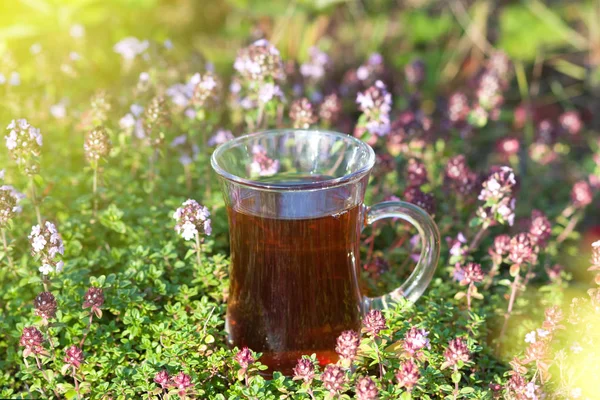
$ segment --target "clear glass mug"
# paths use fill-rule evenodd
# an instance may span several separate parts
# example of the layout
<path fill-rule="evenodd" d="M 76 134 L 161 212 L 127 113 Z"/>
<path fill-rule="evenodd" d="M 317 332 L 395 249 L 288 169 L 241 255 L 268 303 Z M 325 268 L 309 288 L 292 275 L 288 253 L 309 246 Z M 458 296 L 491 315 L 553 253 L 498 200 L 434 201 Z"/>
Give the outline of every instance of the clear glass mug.
<path fill-rule="evenodd" d="M 401 297 L 414 301 L 420 297 L 433 277 L 439 255 L 439 233 L 435 224 L 428 214 L 417 206 L 401 201 L 382 202 L 370 207 L 363 204 L 370 172 L 375 162 L 374 151 L 369 145 L 349 135 L 321 130 L 274 130 L 238 137 L 218 147 L 212 155 L 212 166 L 220 177 L 229 219 L 231 256 L 230 279 L 226 324 L 228 339 L 232 346 L 246 347 L 263 354 L 260 362 L 289 376 L 299 357 L 315 353 L 322 364 L 336 362 L 335 343 L 340 333 L 346 330 L 360 331 L 362 315 L 371 308 L 384 308 L 390 302 Z M 404 284 L 387 295 L 373 298 L 361 294 L 359 282 L 360 270 L 360 233 L 365 226 L 384 218 L 398 218 L 409 222 L 415 226 L 421 237 L 422 248 L 419 262 Z"/>

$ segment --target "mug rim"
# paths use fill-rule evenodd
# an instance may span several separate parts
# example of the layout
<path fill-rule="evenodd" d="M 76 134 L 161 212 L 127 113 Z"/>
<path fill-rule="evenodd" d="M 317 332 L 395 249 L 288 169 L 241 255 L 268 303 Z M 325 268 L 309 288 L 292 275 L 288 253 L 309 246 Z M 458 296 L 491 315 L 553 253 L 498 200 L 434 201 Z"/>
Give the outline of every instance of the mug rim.
<path fill-rule="evenodd" d="M 343 185 L 353 182 L 368 174 L 373 167 L 375 162 L 375 153 L 371 146 L 363 141 L 351 135 L 330 130 L 316 129 L 312 129 L 280 128 L 254 132 L 237 137 L 218 146 L 213 152 L 211 156 L 211 165 L 214 171 L 220 176 L 230 181 L 255 188 L 267 190 L 312 190 L 325 189 Z M 368 158 L 363 166 L 356 171 L 352 173 L 335 178 L 331 178 L 316 182 L 274 183 L 261 182 L 241 177 L 230 173 L 220 166 L 217 157 L 221 154 L 244 141 L 256 137 L 263 137 L 280 135 L 287 132 L 307 132 L 314 133 L 325 136 L 332 136 L 350 142 L 363 149 L 367 152 Z"/>

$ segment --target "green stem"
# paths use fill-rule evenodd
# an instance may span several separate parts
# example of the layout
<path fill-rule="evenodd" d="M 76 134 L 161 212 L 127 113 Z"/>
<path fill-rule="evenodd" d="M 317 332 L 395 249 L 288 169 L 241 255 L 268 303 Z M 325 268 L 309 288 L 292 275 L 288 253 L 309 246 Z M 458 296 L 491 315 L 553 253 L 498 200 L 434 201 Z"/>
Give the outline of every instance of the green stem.
<path fill-rule="evenodd" d="M 198 233 L 197 232 L 195 236 L 196 242 L 196 251 L 197 263 L 199 269 L 201 265 L 201 248 L 200 237 Z"/>
<path fill-rule="evenodd" d="M 33 179 L 33 176 L 30 176 L 31 195 L 31 199 L 35 209 L 38 223 L 39 226 L 42 227 L 42 220 L 37 197 L 36 192 L 35 183 Z"/>
<path fill-rule="evenodd" d="M 95 217 L 97 213 L 98 204 L 97 193 L 97 168 L 93 168 L 93 216 Z"/>
<path fill-rule="evenodd" d="M 9 263 L 10 268 L 14 271 L 14 265 L 11 256 L 10 256 L 7 242 L 5 230 L 3 229 L 2 228 L 1 233 L 2 239 L 5 253 Z"/>
<path fill-rule="evenodd" d="M 516 292 L 517 294 L 520 278 L 520 273 L 518 273 L 514 278 L 513 282 L 511 286 L 511 292 L 507 311 L 502 329 L 500 335 L 500 343 L 503 338 L 507 328 L 509 319 L 512 313 L 513 308 L 516 297 Z"/>

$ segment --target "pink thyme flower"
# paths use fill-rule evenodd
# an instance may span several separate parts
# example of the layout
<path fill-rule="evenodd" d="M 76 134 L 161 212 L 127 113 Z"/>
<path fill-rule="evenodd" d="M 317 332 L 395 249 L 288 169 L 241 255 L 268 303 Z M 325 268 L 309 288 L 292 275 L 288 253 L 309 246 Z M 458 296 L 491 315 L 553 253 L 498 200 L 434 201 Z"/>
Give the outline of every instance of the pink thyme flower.
<path fill-rule="evenodd" d="M 580 181 L 575 183 L 572 189 L 571 194 L 571 200 L 573 204 L 576 208 L 584 208 L 592 202 L 593 197 L 593 193 L 591 188 L 586 181 Z"/>
<path fill-rule="evenodd" d="M 178 392 L 180 396 L 184 395 L 188 388 L 192 387 L 193 385 L 192 381 L 190 376 L 182 372 L 179 372 L 173 379 L 173 383 L 175 387 L 180 391 Z"/>
<path fill-rule="evenodd" d="M 467 246 L 466 247 L 467 240 L 463 233 L 459 232 L 456 238 L 454 239 L 450 237 L 445 237 L 448 244 L 449 250 L 450 255 L 454 257 L 461 257 L 466 254 Z"/>
<path fill-rule="evenodd" d="M 154 377 L 154 382 L 158 384 L 164 389 L 167 387 L 170 380 L 170 376 L 166 370 L 162 370 L 158 372 L 157 372 Z"/>
<path fill-rule="evenodd" d="M 267 152 L 263 147 L 259 145 L 255 145 L 252 149 L 253 158 L 250 167 L 250 172 L 257 175 L 262 176 L 270 176 L 276 174 L 279 170 L 280 164 L 278 160 L 271 159 L 267 154 Z"/>
<path fill-rule="evenodd" d="M 455 267 L 455 271 L 454 277 L 462 286 L 466 286 L 472 283 L 475 283 L 483 281 L 483 273 L 481 269 L 481 265 L 476 263 L 469 262 L 464 266 L 458 265 Z M 460 271 L 459 273 L 455 272 Z"/>
<path fill-rule="evenodd" d="M 212 232 L 210 216 L 210 212 L 206 207 L 202 206 L 196 201 L 192 199 L 188 199 L 177 209 L 172 217 L 176 220 L 175 231 L 182 236 L 183 240 L 193 240 L 197 235 L 202 234 L 210 235 Z"/>
<path fill-rule="evenodd" d="M 528 233 L 520 233 L 511 239 L 510 243 L 509 258 L 512 263 L 519 265 L 530 261 L 533 254 L 532 244 Z"/>
<path fill-rule="evenodd" d="M 377 310 L 372 310 L 367 313 L 363 319 L 363 331 L 372 336 L 377 336 L 382 330 L 387 329 L 386 320 L 381 311 Z"/>
<path fill-rule="evenodd" d="M 255 360 L 251 352 L 248 347 L 244 347 L 236 354 L 235 359 L 243 370 L 246 370 Z"/>
<path fill-rule="evenodd" d="M 395 376 L 401 388 L 404 387 L 410 392 L 414 386 L 416 386 L 418 382 L 420 377 L 420 373 L 419 369 L 415 363 L 412 359 L 408 359 L 408 360 L 401 363 L 399 369 L 396 373 Z"/>
<path fill-rule="evenodd" d="M 544 213 L 538 210 L 533 210 L 529 230 L 529 236 L 533 246 L 537 246 L 544 247 L 547 241 L 551 235 L 551 230 L 552 226 L 549 220 Z"/>
<path fill-rule="evenodd" d="M 518 139 L 514 137 L 504 137 L 497 142 L 496 147 L 497 151 L 502 155 L 506 157 L 513 156 L 518 154 L 520 147 L 520 143 Z"/>
<path fill-rule="evenodd" d="M 436 209 L 436 205 L 435 200 L 432 194 L 422 192 L 418 187 L 408 187 L 404 192 L 403 196 L 404 200 L 421 208 L 431 215 L 435 214 Z"/>
<path fill-rule="evenodd" d="M 408 354 L 411 358 L 418 355 L 421 350 L 425 348 L 430 348 L 430 342 L 428 338 L 429 332 L 424 329 L 422 329 L 412 326 L 406 333 L 404 337 L 403 346 L 404 351 Z"/>
<path fill-rule="evenodd" d="M 470 354 L 466 343 L 463 338 L 455 338 L 450 341 L 448 347 L 444 353 L 445 360 L 441 367 L 441 369 L 457 365 L 458 361 L 464 362 L 468 362 L 470 359 Z"/>
<path fill-rule="evenodd" d="M 360 377 L 356 382 L 356 386 L 355 390 L 356 392 L 356 396 L 358 400 L 373 400 L 377 399 L 378 393 L 378 389 L 374 381 L 369 377 Z"/>
<path fill-rule="evenodd" d="M 356 356 L 360 341 L 359 334 L 351 330 L 342 332 L 338 337 L 335 350 L 342 360 L 353 361 Z"/>
<path fill-rule="evenodd" d="M 323 123 L 330 125 L 336 123 L 340 116 L 342 109 L 342 104 L 340 98 L 336 93 L 325 96 L 325 97 L 319 107 L 319 117 Z"/>
<path fill-rule="evenodd" d="M 552 332 L 562 327 L 560 324 L 564 317 L 561 309 L 557 306 L 553 306 L 545 309 L 545 319 L 542 325 L 543 329 Z"/>
<path fill-rule="evenodd" d="M 95 287 L 90 287 L 84 296 L 83 308 L 90 308 L 93 313 L 99 318 L 102 316 L 101 308 L 104 303 L 104 296 L 103 289 Z"/>
<path fill-rule="evenodd" d="M 84 151 L 86 158 L 93 168 L 95 169 L 100 159 L 107 156 L 110 152 L 111 148 L 111 143 L 109 135 L 105 128 L 101 126 L 97 126 L 88 133 L 84 142 Z"/>
<path fill-rule="evenodd" d="M 55 298 L 53 294 L 49 292 L 43 292 L 37 295 L 34 301 L 35 314 L 41 317 L 45 320 L 51 319 L 55 317 L 57 308 L 57 303 Z"/>
<path fill-rule="evenodd" d="M 509 235 L 503 234 L 495 237 L 493 244 L 488 251 L 494 263 L 499 264 L 501 263 L 504 256 L 508 255 L 510 248 L 510 243 L 511 239 Z"/>
<path fill-rule="evenodd" d="M 406 169 L 408 185 L 417 187 L 422 185 L 428 182 L 427 171 L 425 165 L 420 161 L 416 159 L 411 158 L 408 162 Z"/>
<path fill-rule="evenodd" d="M 43 141 L 40 130 L 30 125 L 26 119 L 11 120 L 11 122 L 7 127 L 9 134 L 5 136 L 6 146 L 12 158 L 22 167 L 28 175 L 33 175 L 39 171 L 39 166 L 37 160 L 41 153 L 41 149 Z"/>
<path fill-rule="evenodd" d="M 475 190 L 477 180 L 477 176 L 468 166 L 464 155 L 459 155 L 449 159 L 449 160 L 445 167 L 444 185 L 446 189 L 454 192 L 463 197 L 471 195 Z"/>
<path fill-rule="evenodd" d="M 469 106 L 467 97 L 464 93 L 456 92 L 451 95 L 448 100 L 448 111 L 447 109 L 448 118 L 454 123 L 465 121 L 467 116 L 469 113 Z"/>
<path fill-rule="evenodd" d="M 84 362 L 84 357 L 82 349 L 76 345 L 72 345 L 65 350 L 64 362 L 70 365 L 75 368 L 79 368 L 79 366 Z"/>
<path fill-rule="evenodd" d="M 316 47 L 311 47 L 309 50 L 309 60 L 306 62 L 300 65 L 300 74 L 306 79 L 312 82 L 317 82 L 322 79 L 325 75 L 326 71 L 330 64 L 330 60 L 327 54 Z"/>
<path fill-rule="evenodd" d="M 42 264 L 39 270 L 42 274 L 47 275 L 51 272 L 61 272 L 63 268 L 64 264 L 62 260 L 62 255 L 64 255 L 64 245 L 61 237 L 53 223 L 47 221 L 41 227 L 38 225 L 33 226 L 29 238 L 32 248 L 32 254 L 39 259 Z"/>
<path fill-rule="evenodd" d="M 35 327 L 25 327 L 19 342 L 21 346 L 25 347 L 23 353 L 23 357 L 27 357 L 31 354 L 37 355 L 38 354 L 45 354 L 46 350 L 44 349 L 43 344 L 44 339 L 42 333 Z"/>
<path fill-rule="evenodd" d="M 581 131 L 583 124 L 580 115 L 575 111 L 567 111 L 560 115 L 559 120 L 561 126 L 565 131 L 571 135 L 576 135 Z"/>
<path fill-rule="evenodd" d="M 293 380 L 302 380 L 305 382 L 310 382 L 314 379 L 315 375 L 315 368 L 311 360 L 304 358 L 298 360 L 297 365 L 294 367 L 293 372 L 294 373 Z"/>
<path fill-rule="evenodd" d="M 234 136 L 231 131 L 223 129 L 218 129 L 216 133 L 212 136 L 209 139 L 207 143 L 209 147 L 220 145 L 234 138 Z"/>
<path fill-rule="evenodd" d="M 337 394 L 342 391 L 347 380 L 344 370 L 340 367 L 336 365 L 330 364 L 325 367 L 320 379 L 323 383 L 323 386 L 332 394 Z"/>
<path fill-rule="evenodd" d="M 486 202 L 492 201 L 497 202 L 506 197 L 511 197 L 513 189 L 516 184 L 515 176 L 512 169 L 509 167 L 504 166 L 499 168 L 496 172 L 492 173 L 489 177 L 483 184 L 483 188 L 478 199 Z"/>
<path fill-rule="evenodd" d="M 306 98 L 301 98 L 291 103 L 289 115 L 293 123 L 293 128 L 298 128 L 307 129 L 313 124 L 317 122 L 317 118 L 314 112 L 313 107 L 309 100 Z"/>
<path fill-rule="evenodd" d="M 369 87 L 366 91 L 358 93 L 356 101 L 364 117 L 364 128 L 369 132 L 377 136 L 386 136 L 390 131 L 390 115 L 392 100 L 391 94 L 387 91 L 387 87 L 383 82 L 378 80 L 373 86 Z"/>
<path fill-rule="evenodd" d="M 268 79 L 279 80 L 285 78 L 283 63 L 279 52 L 271 43 L 264 39 L 259 39 L 249 46 L 240 50 L 234 64 L 234 69 L 245 79 L 249 82 L 257 82 L 264 81 Z"/>

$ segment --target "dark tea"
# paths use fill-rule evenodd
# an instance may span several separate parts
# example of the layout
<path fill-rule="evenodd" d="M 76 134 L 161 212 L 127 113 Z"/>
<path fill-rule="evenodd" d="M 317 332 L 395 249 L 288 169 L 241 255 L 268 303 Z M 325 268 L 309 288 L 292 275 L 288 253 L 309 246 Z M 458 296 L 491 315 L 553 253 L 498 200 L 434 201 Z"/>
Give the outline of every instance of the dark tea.
<path fill-rule="evenodd" d="M 361 319 L 361 296 L 358 284 L 359 249 L 361 205 L 343 209 L 348 196 L 341 188 L 337 195 L 327 194 L 328 199 L 338 199 L 341 206 L 336 214 L 312 218 L 298 218 L 307 207 L 318 208 L 324 199 L 315 194 L 301 203 L 292 198 L 280 197 L 276 203 L 268 205 L 278 218 L 262 216 L 260 212 L 265 200 L 255 193 L 247 198 L 238 198 L 237 205 L 228 207 L 231 241 L 231 278 L 227 315 L 227 329 L 231 344 L 239 347 L 248 346 L 252 351 L 264 353 L 260 361 L 269 367 L 269 371 L 277 370 L 289 376 L 300 356 L 316 353 L 321 365 L 337 361 L 334 342 L 343 330 L 359 330 Z"/>

